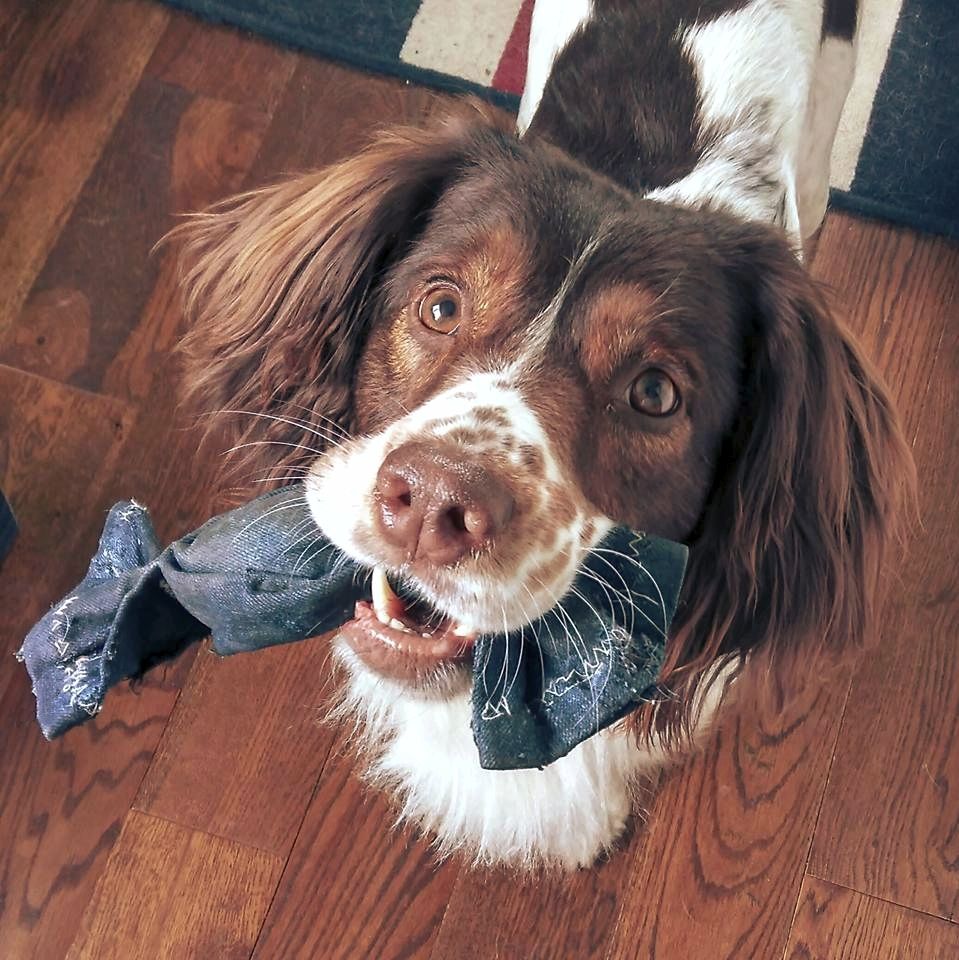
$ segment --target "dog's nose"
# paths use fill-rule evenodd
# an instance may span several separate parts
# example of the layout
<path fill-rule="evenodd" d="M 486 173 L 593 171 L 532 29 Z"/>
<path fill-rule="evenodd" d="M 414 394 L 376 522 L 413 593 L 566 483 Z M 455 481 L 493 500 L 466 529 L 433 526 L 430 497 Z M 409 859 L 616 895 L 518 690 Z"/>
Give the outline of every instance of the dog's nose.
<path fill-rule="evenodd" d="M 426 443 L 407 443 L 392 451 L 384 460 L 378 472 L 375 491 L 377 521 L 381 533 L 388 542 L 402 549 L 409 559 L 422 558 L 439 565 L 453 564 L 471 552 L 481 549 L 505 529 L 513 513 L 514 501 L 505 484 L 476 462 L 466 458 L 455 448 Z"/>

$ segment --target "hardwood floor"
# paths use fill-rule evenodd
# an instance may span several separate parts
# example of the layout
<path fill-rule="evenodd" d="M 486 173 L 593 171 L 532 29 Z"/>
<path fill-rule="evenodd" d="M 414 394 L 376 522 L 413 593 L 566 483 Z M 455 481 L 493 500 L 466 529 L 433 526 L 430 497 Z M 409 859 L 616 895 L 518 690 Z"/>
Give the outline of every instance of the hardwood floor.
<path fill-rule="evenodd" d="M 0 483 L 17 511 L 23 533 L 0 571 L 0 958 L 432 958 L 655 958 L 659 960 L 922 960 L 959 956 L 959 686 L 956 507 L 959 358 L 959 248 L 879 223 L 830 213 L 811 268 L 837 298 L 898 397 L 919 467 L 924 525 L 891 581 L 879 642 L 849 680 L 825 686 L 814 679 L 784 716 L 772 717 L 746 698 L 703 753 L 664 776 L 624 849 L 592 871 L 532 879 L 436 862 L 426 841 L 392 826 L 389 804 L 358 781 L 341 731 L 319 723 L 329 691 L 324 639 L 222 661 L 203 648 L 151 673 L 137 688 L 118 687 L 97 719 L 51 744 L 36 729 L 28 677 L 10 655 L 27 629 L 84 571 L 109 504 L 132 494 L 150 506 L 162 540 L 191 529 L 222 505 L 215 453 L 197 453 L 197 435 L 176 409 L 171 349 L 180 324 L 169 253 L 149 251 L 177 214 L 285 172 L 327 162 L 355 150 L 375 125 L 425 117 L 444 101 L 439 94 L 291 53 L 142 0 L 0 0 Z"/>

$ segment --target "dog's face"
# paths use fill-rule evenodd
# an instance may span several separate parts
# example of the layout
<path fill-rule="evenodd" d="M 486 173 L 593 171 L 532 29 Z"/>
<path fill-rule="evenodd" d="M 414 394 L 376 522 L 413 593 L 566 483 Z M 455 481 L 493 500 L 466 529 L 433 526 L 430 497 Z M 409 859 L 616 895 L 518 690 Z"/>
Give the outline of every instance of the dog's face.
<path fill-rule="evenodd" d="M 424 231 L 384 276 L 357 366 L 353 417 L 358 436 L 319 458 L 307 482 L 312 510 L 324 532 L 355 558 L 383 569 L 425 598 L 411 623 L 438 636 L 450 628 L 452 653 L 476 632 L 511 632 L 543 613 L 567 592 L 583 556 L 615 522 L 680 540 L 694 528 L 711 484 L 717 451 L 737 407 L 741 359 L 738 300 L 690 219 L 653 202 L 639 203 L 554 156 L 468 175 L 438 198 Z M 404 668 L 412 659 L 392 655 L 431 646 L 368 617 L 344 633 L 379 669 Z M 423 654 L 414 659 L 420 672 L 431 661 Z"/>
<path fill-rule="evenodd" d="M 666 665 L 679 686 L 724 653 L 861 630 L 882 539 L 907 472 L 905 455 L 884 396 L 784 245 L 772 232 L 731 219 L 636 198 L 545 144 L 524 143 L 482 124 L 391 138 L 335 170 L 251 195 L 190 227 L 188 303 L 199 316 L 186 344 L 197 389 L 214 408 L 244 409 L 268 424 L 267 440 L 317 447 L 317 435 L 333 441 L 306 465 L 308 500 L 322 532 L 354 558 L 376 568 L 373 606 L 362 607 L 343 635 L 370 668 L 418 684 L 449 673 L 477 633 L 513 630 L 553 607 L 568 589 L 585 554 L 618 522 L 693 545 L 683 607 Z"/>

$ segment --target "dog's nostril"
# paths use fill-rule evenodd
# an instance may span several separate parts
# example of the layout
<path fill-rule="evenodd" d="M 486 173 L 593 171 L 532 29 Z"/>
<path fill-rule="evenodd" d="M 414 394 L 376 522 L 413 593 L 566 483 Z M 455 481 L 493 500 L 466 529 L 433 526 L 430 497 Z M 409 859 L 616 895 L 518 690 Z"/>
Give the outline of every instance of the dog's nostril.
<path fill-rule="evenodd" d="M 466 516 L 467 511 L 459 505 L 456 505 L 447 510 L 446 516 L 452 530 L 457 533 L 461 533 L 472 532 L 467 521 Z"/>
<path fill-rule="evenodd" d="M 410 483 L 400 475 L 392 473 L 381 473 L 377 483 L 377 492 L 382 501 L 396 507 L 409 507 L 412 502 L 412 491 Z"/>

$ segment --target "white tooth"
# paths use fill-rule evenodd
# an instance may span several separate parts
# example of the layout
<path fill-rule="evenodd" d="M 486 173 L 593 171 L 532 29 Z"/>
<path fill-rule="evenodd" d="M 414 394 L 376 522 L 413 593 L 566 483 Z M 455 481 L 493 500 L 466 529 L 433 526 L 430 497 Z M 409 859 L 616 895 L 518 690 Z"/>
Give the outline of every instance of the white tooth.
<path fill-rule="evenodd" d="M 421 636 L 426 639 L 432 639 L 433 635 L 432 633 L 426 632 L 422 632 Z"/>
<path fill-rule="evenodd" d="M 454 623 L 453 634 L 460 637 L 468 637 L 473 635 L 473 630 L 462 624 L 458 623 Z"/>
<path fill-rule="evenodd" d="M 389 626 L 394 629 L 409 633 L 411 632 L 407 626 L 397 619 L 394 618 L 389 621 Z"/>
<path fill-rule="evenodd" d="M 373 571 L 372 578 L 372 595 L 374 611 L 381 622 L 389 626 L 390 618 L 389 609 L 391 600 L 395 595 L 390 585 L 384 567 L 376 566 Z"/>

